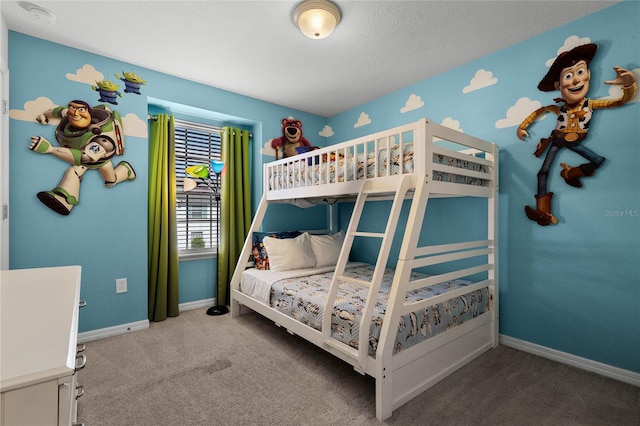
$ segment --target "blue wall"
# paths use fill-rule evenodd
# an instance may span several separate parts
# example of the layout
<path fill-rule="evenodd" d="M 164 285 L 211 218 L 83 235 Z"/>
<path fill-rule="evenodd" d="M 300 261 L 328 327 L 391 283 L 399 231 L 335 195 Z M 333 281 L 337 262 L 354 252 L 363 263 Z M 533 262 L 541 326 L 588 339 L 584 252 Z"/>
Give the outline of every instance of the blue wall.
<path fill-rule="evenodd" d="M 608 96 L 608 86 L 601 83 L 614 77 L 612 66 L 619 65 L 639 72 L 640 56 L 639 2 L 625 2 L 429 79 L 420 82 L 326 120 L 286 108 L 143 69 L 134 70 L 148 81 L 139 100 L 126 95 L 117 109 L 145 120 L 148 96 L 223 114 L 229 122 L 251 128 L 254 135 L 254 208 L 261 194 L 260 164 L 273 158 L 259 155 L 263 142 L 280 134 L 280 118 L 292 115 L 303 120 L 307 137 L 319 145 L 325 145 L 318 134 L 327 123 L 335 133 L 328 142 L 335 143 L 427 117 L 439 123 L 445 123 L 500 145 L 500 281 L 501 334 L 640 373 L 640 311 L 637 306 L 640 295 L 640 225 L 639 162 L 640 109 L 637 100 L 616 110 L 597 111 L 585 144 L 607 158 L 607 163 L 580 190 L 566 185 L 559 176 L 559 161 L 575 163 L 581 160 L 568 151 L 559 155 L 550 182 L 558 225 L 543 228 L 525 218 L 523 207 L 534 203 L 537 172 L 542 161 L 532 155 L 538 139 L 547 136 L 555 124 L 552 116 L 532 125 L 528 142 L 519 141 L 514 134 L 524 112 L 532 112 L 532 105 L 517 104 L 527 98 L 543 105 L 552 104 L 557 93 L 540 93 L 535 87 L 547 70 L 545 64 L 570 37 L 587 38 L 600 46 L 592 67 L 591 98 Z M 59 217 L 38 203 L 34 193 L 55 186 L 66 166 L 60 160 L 27 150 L 31 134 L 52 134 L 54 128 L 12 118 L 10 131 L 11 165 L 11 268 L 20 268 L 72 264 L 83 264 L 83 296 L 91 304 L 81 313 L 81 331 L 146 319 L 146 188 L 147 156 L 146 137 L 128 137 L 125 159 L 134 165 L 140 179 L 106 190 L 95 173 L 87 173 L 82 192 L 82 203 L 66 218 Z M 107 76 L 132 69 L 131 65 L 10 32 L 11 109 L 24 110 L 26 103 L 44 95 L 59 105 L 77 97 L 94 102 L 98 97 L 86 86 L 64 78 L 89 63 Z M 200 277 L 206 267 L 194 261 L 192 271 L 181 270 L 181 278 L 191 286 L 200 278 L 207 282 L 192 293 L 181 287 L 181 303 L 213 296 L 209 287 L 212 276 Z M 438 228 L 447 229 L 445 201 L 431 204 L 427 219 L 436 231 L 423 238 L 444 239 Z M 269 220 L 269 229 L 291 216 L 299 219 L 300 211 L 282 208 Z M 129 277 L 129 294 L 115 295 L 114 279 L 124 276 Z M 480 70 L 485 70 L 485 85 L 470 82 Z M 482 217 L 470 217 L 471 228 L 485 226 Z M 344 205 L 339 214 L 344 226 L 349 207 Z M 473 201 L 460 207 L 472 211 L 478 208 Z"/>
<path fill-rule="evenodd" d="M 262 193 L 261 163 L 275 159 L 262 153 L 264 142 L 281 135 L 280 119 L 290 116 L 303 120 L 306 137 L 318 145 L 325 145 L 325 138 L 318 135 L 327 121 L 323 118 L 142 68 L 14 32 L 9 32 L 10 104 L 10 269 L 17 269 L 77 264 L 83 266 L 81 296 L 89 304 L 81 311 L 79 328 L 81 332 L 147 320 L 147 206 L 148 164 L 147 113 L 164 110 L 186 118 L 248 128 L 253 134 L 252 208 L 256 208 Z M 136 171 L 137 179 L 107 189 L 97 171 L 89 169 L 82 179 L 79 203 L 66 218 L 51 211 L 36 199 L 36 193 L 56 187 L 69 165 L 51 155 L 40 155 L 28 149 L 31 135 L 40 135 L 54 142 L 54 125 L 43 126 L 33 120 L 36 115 L 54 105 L 65 105 L 72 99 L 82 99 L 93 105 L 99 104 L 99 94 L 91 87 L 97 78 L 119 83 L 122 95 L 111 108 L 118 111 L 124 119 L 126 145 L 125 154 L 114 161 L 127 160 Z M 214 297 L 216 259 L 180 262 L 180 304 Z M 124 71 L 137 73 L 146 80 L 139 95 L 124 93 L 124 83 L 114 77 L 115 72 L 121 76 Z M 288 217 L 301 214 L 296 207 L 286 207 L 270 221 L 273 227 L 283 227 Z M 115 294 L 115 279 L 128 277 L 128 293 Z M 304 213 L 322 223 L 326 223 L 326 207 Z"/>
<path fill-rule="evenodd" d="M 545 61 L 555 57 L 559 48 L 573 36 L 599 44 L 599 49 L 591 65 L 591 86 L 589 98 L 609 97 L 609 86 L 602 83 L 615 77 L 612 67 L 618 65 L 633 71 L 640 81 L 640 2 L 624 2 L 516 45 L 400 90 L 330 118 L 329 123 L 336 135 L 329 140 L 335 143 L 413 121 L 425 116 L 438 123 L 453 118 L 464 132 L 500 144 L 500 331 L 505 335 L 632 371 L 640 372 L 640 212 L 640 143 L 640 94 L 636 94 L 632 102 L 620 108 L 595 111 L 586 145 L 608 159 L 592 178 L 583 179 L 584 188 L 569 187 L 559 175 L 561 161 L 575 166 L 585 161 L 576 154 L 564 149 L 558 156 L 550 177 L 549 188 L 554 192 L 553 211 L 560 221 L 556 226 L 541 227 L 525 218 L 524 205 L 535 205 L 536 175 L 543 161 L 532 155 L 538 140 L 549 135 L 555 124 L 555 116 L 551 115 L 529 127 L 531 137 L 525 143 L 516 138 L 516 127 L 534 108 L 531 104 L 516 109 L 517 101 L 527 98 L 548 106 L 559 93 L 537 91 L 537 85 L 548 69 Z M 445 238 L 439 229 L 449 229 L 450 210 L 445 210 L 446 199 L 441 204 L 429 202 L 427 238 Z M 479 70 L 489 71 L 495 82 L 478 90 L 465 90 Z M 424 103 L 420 108 L 401 112 L 412 95 Z M 387 220 L 379 211 L 365 217 L 366 221 Z M 362 250 L 357 255 L 369 260 L 378 252 Z M 346 205 L 340 215 L 343 224 L 349 218 Z M 484 226 L 481 220 L 470 218 L 471 227 Z M 370 124 L 356 127 L 363 117 L 370 119 Z"/>

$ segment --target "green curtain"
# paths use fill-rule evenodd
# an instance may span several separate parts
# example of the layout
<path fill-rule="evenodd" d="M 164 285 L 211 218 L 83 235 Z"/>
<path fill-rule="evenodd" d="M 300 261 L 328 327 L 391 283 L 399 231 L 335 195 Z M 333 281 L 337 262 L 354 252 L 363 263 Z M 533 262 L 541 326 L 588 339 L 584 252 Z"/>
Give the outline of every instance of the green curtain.
<path fill-rule="evenodd" d="M 148 211 L 148 318 L 152 321 L 162 321 L 169 317 L 175 317 L 179 315 L 178 251 L 177 240 L 176 211 L 176 186 L 175 165 L 174 118 L 165 114 L 159 114 L 156 120 L 151 121 L 150 127 Z"/>
<path fill-rule="evenodd" d="M 229 305 L 229 284 L 243 247 L 244 242 L 251 225 L 251 216 L 250 149 L 250 136 L 248 131 L 229 127 L 222 127 L 222 159 L 225 165 L 221 181 L 221 243 L 218 254 L 218 264 L 217 305 Z"/>

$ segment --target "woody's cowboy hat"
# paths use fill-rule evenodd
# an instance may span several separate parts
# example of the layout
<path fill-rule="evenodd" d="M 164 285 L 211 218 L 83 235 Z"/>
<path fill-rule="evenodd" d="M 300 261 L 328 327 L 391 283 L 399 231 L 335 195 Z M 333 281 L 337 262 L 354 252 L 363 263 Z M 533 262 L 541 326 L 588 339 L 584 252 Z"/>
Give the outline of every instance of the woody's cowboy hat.
<path fill-rule="evenodd" d="M 579 61 L 584 59 L 588 64 L 595 54 L 597 49 L 597 45 L 592 43 L 578 46 L 568 51 L 560 53 L 553 63 L 545 76 L 538 85 L 538 90 L 547 92 L 556 90 L 553 84 L 558 81 L 562 69 L 573 65 Z"/>

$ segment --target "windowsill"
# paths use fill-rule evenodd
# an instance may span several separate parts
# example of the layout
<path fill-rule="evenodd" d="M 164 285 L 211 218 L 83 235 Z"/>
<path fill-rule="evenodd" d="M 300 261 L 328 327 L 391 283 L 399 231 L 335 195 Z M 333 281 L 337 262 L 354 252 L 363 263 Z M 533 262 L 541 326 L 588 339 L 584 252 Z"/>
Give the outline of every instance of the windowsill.
<path fill-rule="evenodd" d="M 183 253 L 179 254 L 179 262 L 186 261 L 190 261 L 208 259 L 212 259 L 217 258 L 217 253 L 214 251 L 201 251 L 203 252 Z"/>

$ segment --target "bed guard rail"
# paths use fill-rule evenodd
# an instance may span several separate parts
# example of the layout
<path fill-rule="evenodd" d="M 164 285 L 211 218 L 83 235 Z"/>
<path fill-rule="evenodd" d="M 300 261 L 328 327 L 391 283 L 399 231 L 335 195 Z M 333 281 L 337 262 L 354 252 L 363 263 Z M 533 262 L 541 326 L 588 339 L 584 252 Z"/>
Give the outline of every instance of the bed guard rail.
<path fill-rule="evenodd" d="M 412 123 L 279 160 L 264 164 L 263 176 L 264 192 L 269 200 L 300 199 L 304 198 L 357 196 L 363 180 L 397 174 L 414 174 L 431 178 L 434 174 L 453 173 L 463 176 L 467 180 L 484 179 L 490 182 L 495 146 L 485 141 L 424 119 Z M 482 170 L 460 168 L 455 165 L 472 159 Z M 433 160 L 437 155 L 446 157 L 447 162 L 439 164 Z"/>

